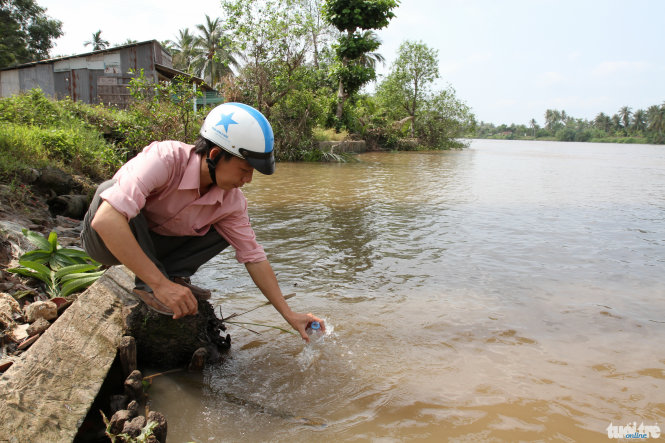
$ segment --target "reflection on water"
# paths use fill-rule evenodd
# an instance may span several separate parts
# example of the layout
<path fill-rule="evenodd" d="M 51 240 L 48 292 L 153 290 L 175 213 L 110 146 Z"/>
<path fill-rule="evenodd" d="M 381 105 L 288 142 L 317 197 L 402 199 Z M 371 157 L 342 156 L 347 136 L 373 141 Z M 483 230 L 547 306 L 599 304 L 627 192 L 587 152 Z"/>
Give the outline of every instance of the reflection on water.
<path fill-rule="evenodd" d="M 532 440 L 606 441 L 608 424 L 665 424 L 665 299 L 665 149 L 661 146 L 475 141 L 469 150 L 439 153 L 362 154 L 354 164 L 280 164 L 274 177 L 257 176 L 246 189 L 253 225 L 272 262 L 285 293 L 298 293 L 290 302 L 294 309 L 314 312 L 325 318 L 333 331 L 314 347 L 305 346 L 297 337 L 273 329 L 253 327 L 260 335 L 230 324 L 234 345 L 226 360 L 201 374 L 157 378 L 152 389 L 153 408 L 168 415 L 170 441 L 399 441 L 408 440 L 503 441 Z M 220 305 L 226 315 L 255 307 L 264 301 L 229 250 L 194 276 L 197 282 L 209 288 L 214 281 L 213 304 Z M 286 325 L 269 306 L 243 316 L 246 322 Z"/>

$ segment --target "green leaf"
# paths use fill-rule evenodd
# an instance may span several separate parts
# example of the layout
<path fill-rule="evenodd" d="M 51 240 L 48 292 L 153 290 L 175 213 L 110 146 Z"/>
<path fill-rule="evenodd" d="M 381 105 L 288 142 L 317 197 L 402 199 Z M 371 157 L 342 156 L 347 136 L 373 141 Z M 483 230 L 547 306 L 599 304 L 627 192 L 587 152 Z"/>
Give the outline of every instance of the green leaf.
<path fill-rule="evenodd" d="M 99 271 L 95 272 L 86 272 L 69 274 L 64 276 L 59 280 L 61 284 L 64 284 L 68 282 L 76 279 L 85 278 L 89 276 L 96 276 L 97 278 L 101 277 L 104 273 L 106 271 Z"/>
<path fill-rule="evenodd" d="M 56 252 L 58 248 L 57 238 L 57 234 L 55 231 L 51 231 L 48 237 L 48 241 L 51 249 L 50 248 L 51 252 Z"/>
<path fill-rule="evenodd" d="M 79 260 L 79 259 L 60 254 L 59 251 L 54 254 L 53 258 L 57 264 L 59 268 L 68 266 L 73 265 L 81 264 Z"/>
<path fill-rule="evenodd" d="M 75 264 L 64 267 L 60 269 L 55 273 L 55 277 L 56 281 L 61 279 L 66 276 L 70 274 L 85 273 L 92 270 L 96 270 L 98 268 L 96 265 L 86 264 Z"/>
<path fill-rule="evenodd" d="M 78 263 L 82 264 L 86 263 L 95 264 L 101 267 L 101 264 L 94 260 L 84 251 L 76 249 L 66 248 L 62 248 L 57 251 L 56 254 L 66 256 L 73 263 L 71 264 Z"/>
<path fill-rule="evenodd" d="M 39 275 L 37 278 L 47 283 L 52 283 L 52 271 L 41 263 L 20 259 L 19 264 L 25 268 L 32 270 Z"/>
<path fill-rule="evenodd" d="M 24 253 L 21 258 L 29 261 L 33 261 L 41 263 L 45 263 L 48 262 L 51 256 L 51 253 L 46 251 L 40 250 L 35 250 Z"/>
<path fill-rule="evenodd" d="M 74 257 L 87 259 L 92 260 L 89 256 L 85 251 L 71 248 L 62 248 L 57 251 L 57 254 L 61 254 L 66 256 L 72 258 Z"/>
<path fill-rule="evenodd" d="M 48 282 L 46 283 L 50 282 L 50 277 L 49 276 L 48 281 L 44 279 L 42 275 L 41 275 L 37 272 L 28 268 L 10 268 L 12 269 L 7 269 L 7 271 L 13 273 L 21 275 L 27 277 L 36 278 L 43 281 Z"/>
<path fill-rule="evenodd" d="M 71 294 L 71 293 L 79 291 L 86 288 L 96 281 L 100 277 L 97 275 L 92 275 L 88 277 L 73 280 L 64 285 L 63 286 L 60 291 L 60 296 L 65 297 Z"/>
<path fill-rule="evenodd" d="M 41 235 L 32 231 L 26 230 L 28 229 L 23 229 L 22 232 L 28 239 L 31 243 L 40 249 L 46 251 L 50 251 L 51 247 L 50 243 Z"/>

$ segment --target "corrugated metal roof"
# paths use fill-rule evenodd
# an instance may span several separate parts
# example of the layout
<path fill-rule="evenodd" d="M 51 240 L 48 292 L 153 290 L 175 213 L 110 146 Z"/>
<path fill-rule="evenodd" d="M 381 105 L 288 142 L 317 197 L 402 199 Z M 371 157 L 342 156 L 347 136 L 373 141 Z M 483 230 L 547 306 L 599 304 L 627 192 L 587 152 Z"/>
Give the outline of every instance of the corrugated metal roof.
<path fill-rule="evenodd" d="M 156 43 L 164 50 L 160 43 L 156 40 L 147 40 L 149 41 L 138 42 L 95 51 L 67 56 L 56 57 L 27 63 L 0 68 L 0 71 L 8 70 L 27 67 L 43 64 L 47 64 L 62 60 L 73 58 L 83 57 L 111 52 L 126 48 L 144 45 L 150 43 Z"/>
<path fill-rule="evenodd" d="M 156 44 L 165 52 L 167 52 L 158 41 L 153 39 L 145 41 L 128 44 L 91 52 L 65 56 L 51 58 L 3 68 L 0 68 L 0 71 L 3 71 L 26 68 L 42 64 L 50 64 L 69 59 L 87 57 L 93 55 L 98 55 L 122 50 L 128 48 L 146 45 L 147 44 Z M 161 64 L 155 63 L 155 70 L 159 72 L 166 77 L 170 79 L 178 75 L 186 76 L 198 84 L 203 89 L 209 91 L 215 90 L 205 82 L 203 79 Z"/>

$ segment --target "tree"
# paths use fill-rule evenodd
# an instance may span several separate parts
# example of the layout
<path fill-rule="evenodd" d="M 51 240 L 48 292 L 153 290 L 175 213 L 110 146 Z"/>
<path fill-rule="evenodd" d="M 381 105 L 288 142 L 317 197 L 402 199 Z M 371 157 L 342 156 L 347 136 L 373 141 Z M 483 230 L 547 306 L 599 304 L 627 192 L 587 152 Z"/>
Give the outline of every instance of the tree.
<path fill-rule="evenodd" d="M 304 11 L 304 15 L 311 40 L 312 50 L 312 61 L 316 69 L 320 69 L 320 55 L 321 47 L 326 44 L 333 31 L 331 25 L 324 20 L 323 13 L 323 0 L 300 0 Z"/>
<path fill-rule="evenodd" d="M 379 88 L 384 97 L 385 103 L 392 101 L 397 109 L 411 117 L 411 136 L 415 138 L 415 130 L 418 115 L 423 103 L 427 100 L 430 90 L 430 85 L 439 77 L 438 64 L 438 51 L 430 48 L 422 42 L 416 42 L 404 41 L 399 48 L 397 58 L 393 64 L 390 74 Z"/>
<path fill-rule="evenodd" d="M 463 136 L 467 133 L 475 131 L 476 121 L 469 107 L 457 98 L 453 87 L 448 87 L 447 89 L 431 94 L 422 107 L 419 129 L 419 140 L 429 148 L 438 149 L 458 148 L 465 145 L 455 139 Z"/>
<path fill-rule="evenodd" d="M 647 113 L 641 109 L 636 110 L 633 115 L 632 126 L 632 130 L 638 134 L 642 134 L 646 131 L 647 127 Z"/>
<path fill-rule="evenodd" d="M 245 0 L 224 0 L 221 5 L 225 15 L 224 30 L 233 36 L 238 49 L 244 56 L 244 64 L 240 67 L 236 76 L 225 83 L 223 92 L 226 99 L 240 101 L 254 106 L 270 120 L 275 136 L 275 155 L 282 160 L 293 160 L 301 158 L 304 152 L 311 149 L 313 128 L 327 108 L 327 104 L 317 95 L 322 82 L 320 72 L 306 63 L 312 32 L 308 9 L 302 0 L 260 0 L 249 2 Z"/>
<path fill-rule="evenodd" d="M 101 30 L 96 31 L 98 32 L 93 33 L 91 40 L 84 42 L 84 46 L 92 45 L 93 51 L 102 50 L 106 49 L 109 45 L 109 42 L 105 40 L 101 37 Z"/>
<path fill-rule="evenodd" d="M 359 63 L 363 66 L 365 66 L 375 70 L 377 63 L 385 64 L 385 59 L 381 53 L 375 52 L 366 52 L 361 55 L 359 59 Z M 363 38 L 369 41 L 375 41 L 378 48 L 380 44 L 380 40 L 375 32 L 370 30 L 368 30 L 363 32 Z"/>
<path fill-rule="evenodd" d="M 344 103 L 349 96 L 358 92 L 363 85 L 370 81 L 375 79 L 376 74 L 373 68 L 363 64 L 361 60 L 366 53 L 374 52 L 380 45 L 377 39 L 372 39 L 361 31 L 384 28 L 395 15 L 392 11 L 398 4 L 397 0 L 327 0 L 324 6 L 324 13 L 326 20 L 341 32 L 336 48 L 336 54 L 337 64 L 333 67 L 332 74 L 338 82 L 337 103 L 336 117 L 338 121 L 338 126 L 342 118 Z"/>
<path fill-rule="evenodd" d="M 532 129 L 532 135 L 535 140 L 536 137 L 536 130 L 538 129 L 538 125 L 536 120 L 532 118 L 530 122 L 530 126 Z"/>
<path fill-rule="evenodd" d="M 62 35 L 62 22 L 51 18 L 45 14 L 46 10 L 37 5 L 34 0 L 0 0 L 0 67 L 4 67 L 48 58 L 50 50 L 53 46 L 53 40 Z"/>
<path fill-rule="evenodd" d="M 177 69 L 190 74 L 194 74 L 193 66 L 195 61 L 200 55 L 200 51 L 196 45 L 197 38 L 189 32 L 189 28 L 185 28 L 180 30 L 176 41 L 170 41 L 169 44 L 173 59 L 173 66 Z"/>
<path fill-rule="evenodd" d="M 594 127 L 607 133 L 610 131 L 612 124 L 611 118 L 607 115 L 602 112 L 595 117 L 594 122 Z"/>
<path fill-rule="evenodd" d="M 663 143 L 665 140 L 665 102 L 660 106 L 651 106 L 648 110 L 649 120 L 649 124 L 648 128 L 652 133 L 653 139 L 655 143 Z"/>
<path fill-rule="evenodd" d="M 618 115 L 621 121 L 622 126 L 626 135 L 631 123 L 631 114 L 632 116 L 631 108 L 625 106 L 619 109 Z"/>
<path fill-rule="evenodd" d="M 304 64 L 308 41 L 309 30 L 302 6 L 297 0 L 265 0 L 250 2 L 243 0 L 222 0 L 222 8 L 227 18 L 223 30 L 234 36 L 238 49 L 244 52 L 247 63 L 242 67 L 239 81 L 244 85 L 242 93 L 247 94 L 245 99 L 253 103 L 256 108 L 268 117 L 272 106 L 289 93 L 296 85 L 300 69 Z"/>
<path fill-rule="evenodd" d="M 547 109 L 545 115 L 545 127 L 549 132 L 553 134 L 562 126 L 561 122 L 565 115 L 565 110 L 563 114 L 557 110 Z"/>
<path fill-rule="evenodd" d="M 621 130 L 622 129 L 621 122 L 621 118 L 618 114 L 614 114 L 611 118 L 612 126 L 612 130 L 616 133 L 618 134 Z"/>
<path fill-rule="evenodd" d="M 197 25 L 197 29 L 201 32 L 200 36 L 196 38 L 195 45 L 198 50 L 194 63 L 201 76 L 212 86 L 216 86 L 220 83 L 223 76 L 232 73 L 231 66 L 236 67 L 240 65 L 232 49 L 232 43 L 230 38 L 223 32 L 219 17 L 212 21 L 206 13 L 206 23 Z"/>

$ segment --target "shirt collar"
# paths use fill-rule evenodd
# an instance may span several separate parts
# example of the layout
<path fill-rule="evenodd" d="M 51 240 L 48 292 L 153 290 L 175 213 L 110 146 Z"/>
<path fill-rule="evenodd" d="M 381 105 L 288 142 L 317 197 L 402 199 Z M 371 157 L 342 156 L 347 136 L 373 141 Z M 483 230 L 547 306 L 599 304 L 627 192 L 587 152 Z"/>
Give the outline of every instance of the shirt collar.
<path fill-rule="evenodd" d="M 194 147 L 192 146 L 189 159 L 187 164 L 181 181 L 178 187 L 179 190 L 199 190 L 201 182 L 200 174 L 200 170 L 202 155 L 194 153 Z M 214 186 L 197 200 L 197 204 L 209 204 L 215 202 L 221 203 L 224 198 L 225 191 L 215 186 Z"/>
<path fill-rule="evenodd" d="M 199 189 L 200 185 L 200 171 L 201 159 L 202 157 L 194 152 L 194 148 L 193 145 L 190 151 L 190 155 L 183 175 L 180 183 L 178 187 L 179 190 Z"/>

